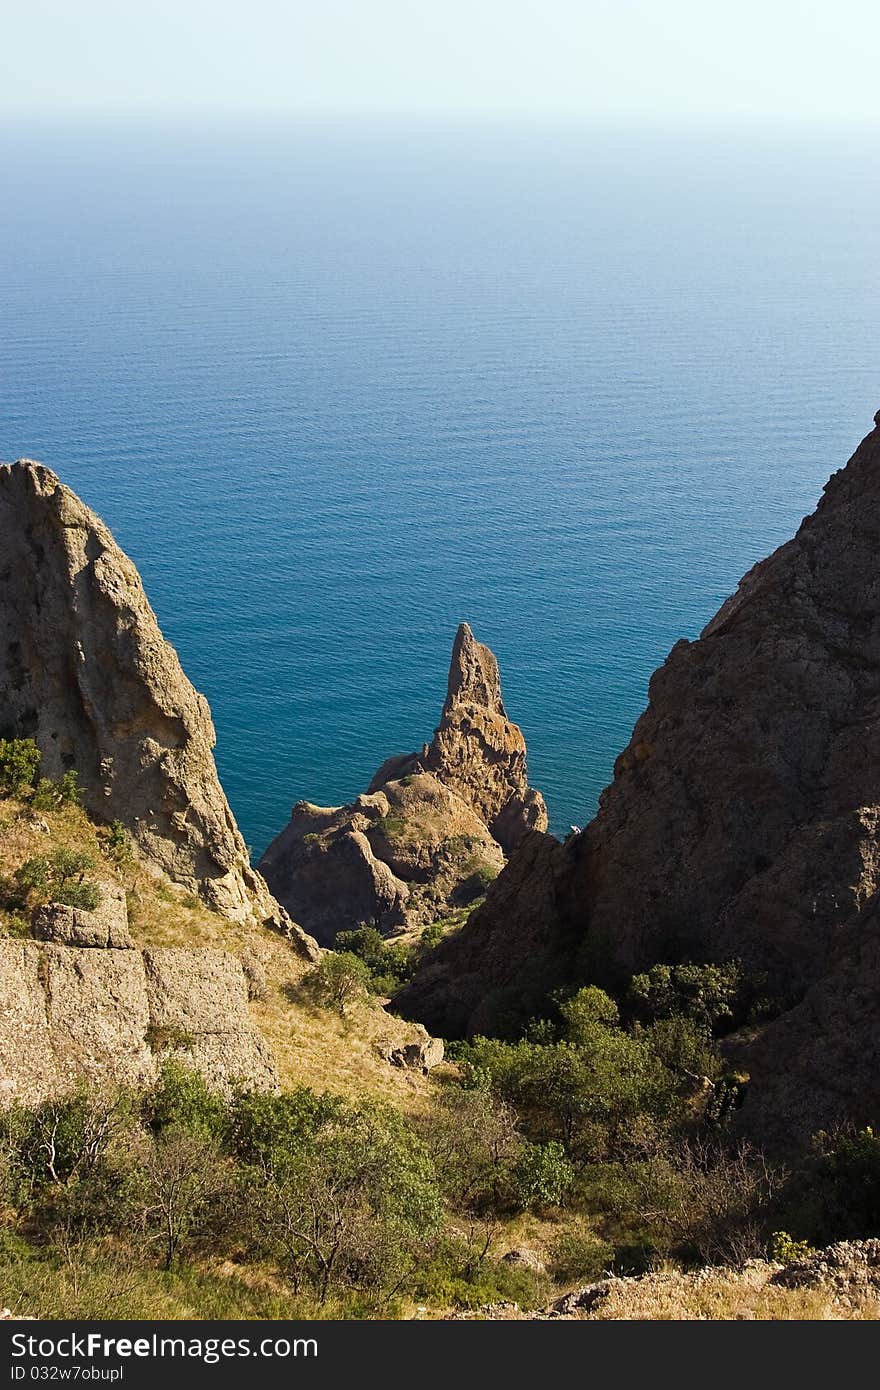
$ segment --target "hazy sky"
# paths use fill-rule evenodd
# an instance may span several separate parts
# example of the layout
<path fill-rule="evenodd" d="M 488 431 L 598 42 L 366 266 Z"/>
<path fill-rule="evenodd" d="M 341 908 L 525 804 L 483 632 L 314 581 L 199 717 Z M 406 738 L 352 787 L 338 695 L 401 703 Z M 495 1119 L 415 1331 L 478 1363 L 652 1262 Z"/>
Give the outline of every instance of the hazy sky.
<path fill-rule="evenodd" d="M 875 0 L 149 0 L 0 0 L 0 110 L 8 113 L 266 111 L 293 113 L 401 112 L 660 117 L 737 117 L 880 123 L 880 7 Z"/>

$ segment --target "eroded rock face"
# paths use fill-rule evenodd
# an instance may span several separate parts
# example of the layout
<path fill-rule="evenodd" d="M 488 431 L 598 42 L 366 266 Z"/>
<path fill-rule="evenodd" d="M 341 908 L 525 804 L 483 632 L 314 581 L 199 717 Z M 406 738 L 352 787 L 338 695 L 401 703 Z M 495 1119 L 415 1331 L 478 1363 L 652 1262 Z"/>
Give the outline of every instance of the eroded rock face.
<path fill-rule="evenodd" d="M 134 565 L 117 546 L 109 530 L 47 467 L 24 459 L 13 465 L 0 465 L 0 736 L 34 738 L 41 750 L 44 774 L 57 780 L 69 769 L 77 770 L 88 810 L 101 819 L 123 821 L 148 859 L 223 914 L 239 919 L 253 916 L 282 928 L 307 953 L 314 949 L 287 920 L 248 861 L 247 852 L 219 782 L 212 753 L 215 735 L 207 702 L 186 679 L 174 650 L 163 638 Z"/>
<path fill-rule="evenodd" d="M 254 1088 L 275 1089 L 277 1077 L 271 1051 L 249 1016 L 247 984 L 239 961 L 221 951 L 174 949 L 154 950 L 84 949 L 55 944 L 0 940 L 0 1105 L 18 1101 L 31 1105 L 68 1092 L 81 1083 L 146 1086 L 156 1079 L 160 1062 L 171 1055 L 201 1072 L 211 1085 L 226 1091 L 237 1081 Z"/>
<path fill-rule="evenodd" d="M 656 961 L 741 958 L 747 969 L 766 975 L 768 991 L 794 1006 L 749 1044 L 753 1079 L 743 1116 L 767 1130 L 774 1110 L 803 1132 L 826 1116 L 863 1118 L 867 1098 L 876 1105 L 880 1028 L 880 961 L 873 924 L 880 885 L 880 431 L 875 429 L 827 485 L 820 505 L 792 539 L 750 572 L 695 642 L 679 641 L 650 682 L 650 698 L 591 825 L 561 846 L 526 840 L 463 931 L 440 947 L 395 1003 L 407 1015 L 448 1036 L 491 1026 L 486 1004 L 500 991 L 555 975 L 557 981 L 590 978 L 613 986 Z"/>
<path fill-rule="evenodd" d="M 520 842 L 531 826 L 546 827 L 547 818 L 542 796 L 527 785 L 524 736 L 508 719 L 503 706 L 497 661 L 489 649 L 475 640 L 468 624 L 461 624 L 454 643 L 446 702 L 433 742 L 420 752 L 388 758 L 373 778 L 366 793 L 344 807 L 321 808 L 303 801 L 294 806 L 290 823 L 266 850 L 259 866 L 274 894 L 290 913 L 323 943 L 332 946 L 338 932 L 368 925 L 386 934 L 424 925 L 479 898 L 503 866 L 505 850 Z"/>

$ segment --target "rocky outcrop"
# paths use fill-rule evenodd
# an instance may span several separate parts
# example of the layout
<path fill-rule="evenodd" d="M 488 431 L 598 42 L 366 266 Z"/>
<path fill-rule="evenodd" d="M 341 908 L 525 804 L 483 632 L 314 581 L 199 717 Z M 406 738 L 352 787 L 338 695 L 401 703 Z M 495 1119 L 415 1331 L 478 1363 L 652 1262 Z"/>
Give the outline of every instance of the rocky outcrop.
<path fill-rule="evenodd" d="M 267 850 L 259 866 L 279 899 L 322 944 L 332 945 L 339 931 L 372 925 L 385 934 L 427 924 L 457 906 L 463 906 L 482 895 L 503 864 L 503 854 L 485 826 L 462 800 L 428 773 L 413 773 L 341 808 L 321 808 L 304 802 L 294 806 L 289 824 Z"/>
<path fill-rule="evenodd" d="M 498 662 L 488 647 L 476 641 L 468 624 L 463 622 L 456 633 L 451 660 L 446 699 L 433 741 L 418 754 L 401 755 L 384 763 L 367 789 L 375 792 L 389 780 L 416 771 L 430 772 L 475 812 L 508 855 L 530 829 L 547 830 L 548 818 L 542 795 L 528 785 L 525 741 L 520 728 L 508 719 L 502 699 Z"/>
<path fill-rule="evenodd" d="M 426 1073 L 443 1062 L 445 1051 L 443 1041 L 429 1035 L 423 1027 L 416 1025 L 416 1035 L 414 1039 L 403 1043 L 395 1047 L 389 1044 L 382 1045 L 379 1049 L 380 1055 L 393 1066 L 404 1069 L 420 1071 Z"/>
<path fill-rule="evenodd" d="M 526 840 L 463 931 L 443 945 L 396 1002 L 404 1013 L 447 1035 L 488 1027 L 486 1000 L 516 981 L 590 978 L 612 986 L 655 961 L 738 958 L 759 975 L 785 1015 L 751 1044 L 754 1078 L 746 1108 L 770 1110 L 785 1090 L 801 1092 L 802 1128 L 822 1114 L 851 1115 L 866 1108 L 856 1098 L 868 1070 L 877 1074 L 880 965 L 873 926 L 880 876 L 880 429 L 875 429 L 825 488 L 822 502 L 793 539 L 753 569 L 696 641 L 680 641 L 651 680 L 649 701 L 589 827 L 562 845 Z"/>
<path fill-rule="evenodd" d="M 28 941 L 0 940 L 0 1105 L 18 1101 L 30 1105 L 68 1092 L 83 1082 L 103 1087 L 110 1083 L 139 1086 L 152 1083 L 163 1060 L 171 1056 L 200 1071 L 213 1086 L 228 1090 L 237 1080 L 253 1088 L 273 1089 L 278 1081 L 269 1046 L 253 1024 L 248 1009 L 248 985 L 238 959 L 221 951 L 174 949 L 87 949 Z"/>
<path fill-rule="evenodd" d="M 286 918 L 249 862 L 247 851 L 218 780 L 212 752 L 215 736 L 207 702 L 186 679 L 174 649 L 164 640 L 134 564 L 120 551 L 107 527 L 48 469 L 27 459 L 0 468 L 0 736 L 34 738 L 40 748 L 44 775 L 56 779 L 75 768 L 89 812 L 101 819 L 123 821 L 146 857 L 221 913 L 238 920 L 253 916 L 285 930 L 306 954 L 315 949 Z"/>
<path fill-rule="evenodd" d="M 503 866 L 505 849 L 519 843 L 531 825 L 547 826 L 546 810 L 541 795 L 527 785 L 524 736 L 503 711 L 497 661 L 489 649 L 475 640 L 468 624 L 462 624 L 455 639 L 446 701 L 434 741 L 419 752 L 387 759 L 372 780 L 367 793 L 344 807 L 321 808 L 304 801 L 294 806 L 289 824 L 266 850 L 259 866 L 274 894 L 290 913 L 323 943 L 332 946 L 338 932 L 369 924 L 386 934 L 425 925 L 479 898 Z"/>
<path fill-rule="evenodd" d="M 32 920 L 32 933 L 36 939 L 65 945 L 103 949 L 133 949 L 134 944 L 129 931 L 127 904 L 124 890 L 115 883 L 99 882 L 98 887 L 102 897 L 96 910 L 89 911 L 54 902 L 39 906 L 34 912 Z"/>

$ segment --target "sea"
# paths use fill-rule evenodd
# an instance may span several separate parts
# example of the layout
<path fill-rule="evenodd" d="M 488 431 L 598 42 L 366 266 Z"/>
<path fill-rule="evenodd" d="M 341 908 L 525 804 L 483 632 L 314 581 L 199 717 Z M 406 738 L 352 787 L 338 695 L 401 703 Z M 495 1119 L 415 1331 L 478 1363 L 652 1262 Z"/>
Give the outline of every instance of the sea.
<path fill-rule="evenodd" d="M 383 759 L 429 740 L 440 714 L 454 630 L 465 619 L 498 656 L 508 714 L 525 730 L 531 782 L 545 793 L 555 832 L 588 821 L 646 699 L 649 676 L 679 637 L 694 638 L 748 567 L 790 536 L 867 430 L 880 403 L 880 198 L 875 135 L 855 129 L 661 127 L 408 121 L 221 122 L 205 118 L 184 123 L 11 125 L 0 134 L 0 458 L 40 458 L 104 518 L 138 567 L 163 630 L 213 709 L 220 775 L 246 840 L 259 855 L 299 799 L 334 805 L 360 792 Z"/>

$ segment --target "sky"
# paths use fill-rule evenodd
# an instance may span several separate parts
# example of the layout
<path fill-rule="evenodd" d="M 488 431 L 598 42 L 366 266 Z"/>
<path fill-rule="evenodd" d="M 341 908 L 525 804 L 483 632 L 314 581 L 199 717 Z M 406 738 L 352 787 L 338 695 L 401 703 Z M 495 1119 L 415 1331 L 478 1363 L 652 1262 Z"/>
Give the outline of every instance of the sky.
<path fill-rule="evenodd" d="M 26 117 L 250 112 L 308 117 L 387 114 L 604 118 L 880 124 L 880 7 L 875 0 L 149 0 L 0 0 L 0 115 Z"/>

